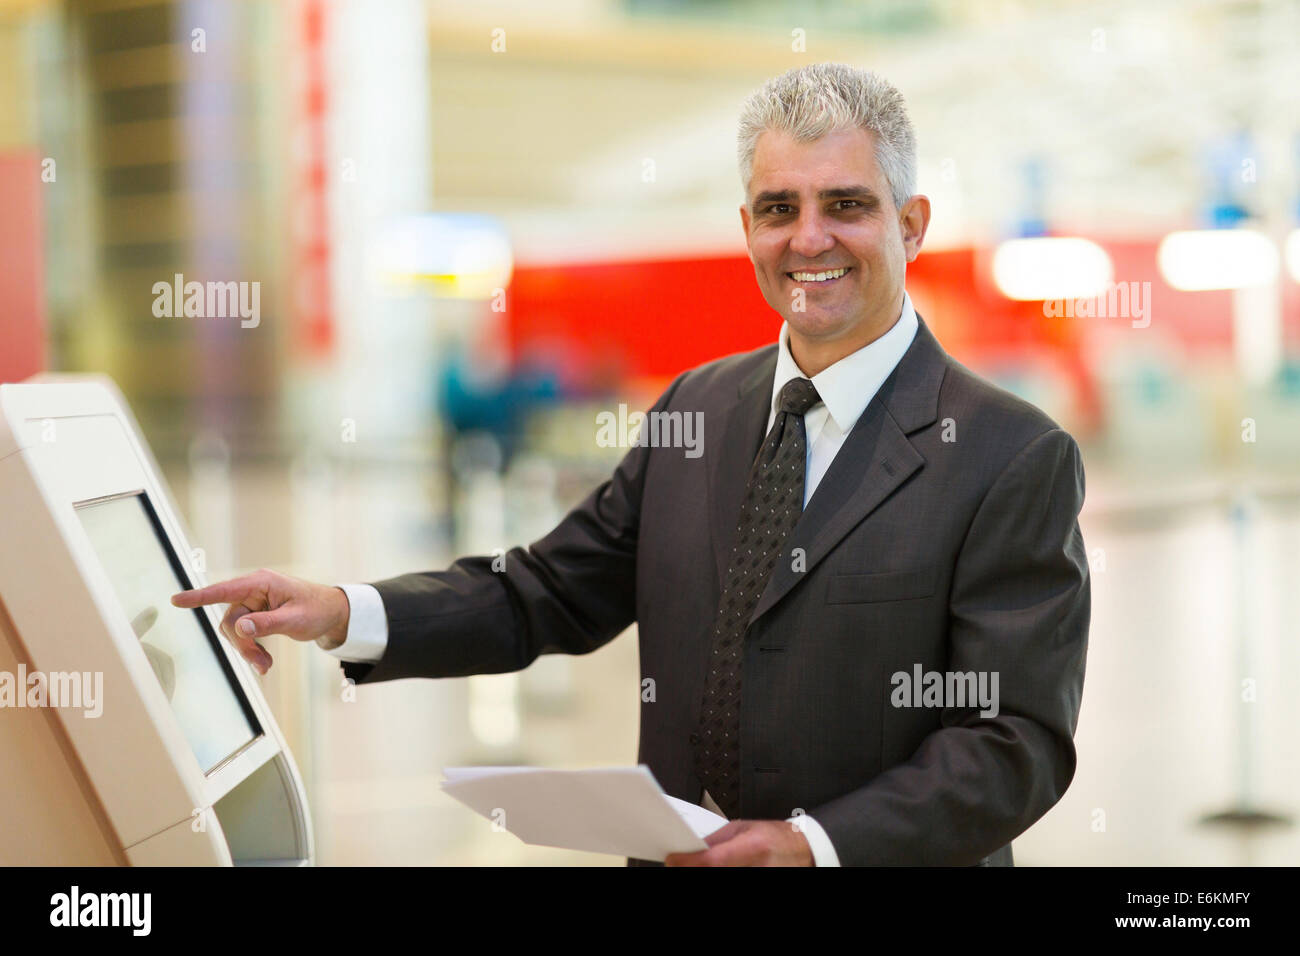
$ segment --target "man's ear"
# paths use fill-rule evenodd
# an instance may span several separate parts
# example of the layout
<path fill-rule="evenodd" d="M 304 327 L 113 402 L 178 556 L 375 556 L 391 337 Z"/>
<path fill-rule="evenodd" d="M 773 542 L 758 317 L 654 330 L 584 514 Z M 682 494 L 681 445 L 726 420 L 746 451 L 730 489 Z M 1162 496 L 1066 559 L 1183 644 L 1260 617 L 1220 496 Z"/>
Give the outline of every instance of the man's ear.
<path fill-rule="evenodd" d="M 746 202 L 742 202 L 739 207 L 740 215 L 747 248 L 748 254 L 752 262 L 752 252 L 748 252 L 749 248 L 750 217 Z"/>
<path fill-rule="evenodd" d="M 900 213 L 900 228 L 905 251 L 906 260 L 909 264 L 915 260 L 921 249 L 931 216 L 931 209 L 928 197 L 918 194 L 909 199 Z"/>

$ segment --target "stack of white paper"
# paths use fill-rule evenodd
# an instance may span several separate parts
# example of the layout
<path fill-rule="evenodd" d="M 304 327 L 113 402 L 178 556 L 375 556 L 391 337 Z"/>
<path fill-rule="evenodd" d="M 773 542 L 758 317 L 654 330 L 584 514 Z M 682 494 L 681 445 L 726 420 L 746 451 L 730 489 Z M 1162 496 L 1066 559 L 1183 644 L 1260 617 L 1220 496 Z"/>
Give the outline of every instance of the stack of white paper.
<path fill-rule="evenodd" d="M 478 767 L 444 768 L 443 791 L 530 844 L 662 861 L 668 853 L 707 850 L 703 837 L 727 823 L 726 819 L 708 810 L 665 794 L 646 765 L 631 767 L 563 770 L 523 767 Z"/>

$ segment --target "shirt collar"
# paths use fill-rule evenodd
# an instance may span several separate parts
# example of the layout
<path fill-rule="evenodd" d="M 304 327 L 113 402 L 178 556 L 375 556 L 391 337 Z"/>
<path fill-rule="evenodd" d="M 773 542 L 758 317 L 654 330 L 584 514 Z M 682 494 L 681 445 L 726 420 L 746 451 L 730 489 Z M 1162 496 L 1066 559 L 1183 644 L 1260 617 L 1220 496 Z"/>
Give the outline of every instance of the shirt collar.
<path fill-rule="evenodd" d="M 906 290 L 900 315 L 892 327 L 877 339 L 833 364 L 810 379 L 840 431 L 847 434 L 908 349 L 918 328 L 917 317 Z M 771 403 L 772 415 L 778 414 L 781 388 L 792 378 L 806 377 L 795 362 L 790 351 L 788 323 L 783 323 L 780 331 L 777 363 L 773 383 Z"/>

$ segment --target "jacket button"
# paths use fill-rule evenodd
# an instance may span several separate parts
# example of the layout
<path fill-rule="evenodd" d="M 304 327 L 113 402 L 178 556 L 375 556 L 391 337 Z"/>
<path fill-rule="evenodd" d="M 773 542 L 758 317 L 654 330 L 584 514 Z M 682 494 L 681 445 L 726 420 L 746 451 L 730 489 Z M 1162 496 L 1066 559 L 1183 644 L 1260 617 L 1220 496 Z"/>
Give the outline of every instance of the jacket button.
<path fill-rule="evenodd" d="M 693 745 L 699 745 L 701 737 L 696 733 L 691 733 L 689 736 L 689 742 Z"/>

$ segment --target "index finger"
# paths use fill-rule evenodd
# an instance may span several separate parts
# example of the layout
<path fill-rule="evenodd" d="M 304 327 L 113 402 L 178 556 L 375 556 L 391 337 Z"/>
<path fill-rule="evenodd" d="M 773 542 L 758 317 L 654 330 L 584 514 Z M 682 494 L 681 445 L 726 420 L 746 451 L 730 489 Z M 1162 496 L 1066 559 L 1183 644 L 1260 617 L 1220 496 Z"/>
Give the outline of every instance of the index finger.
<path fill-rule="evenodd" d="M 201 588 L 182 591 L 172 595 L 170 600 L 173 606 L 184 608 L 190 608 L 219 603 L 235 603 L 258 588 L 256 576 L 251 574 L 210 585 Z"/>

